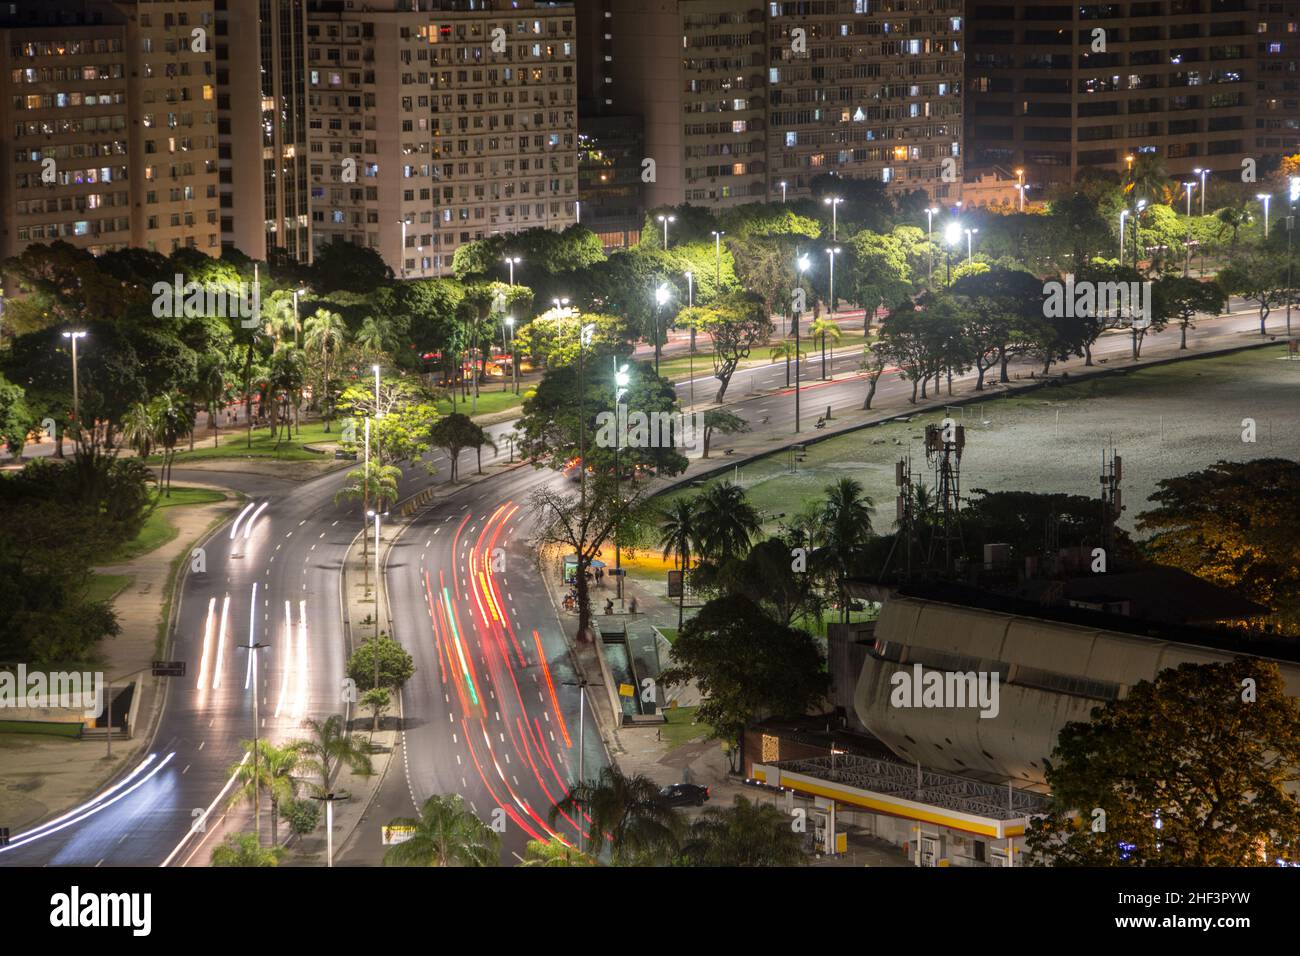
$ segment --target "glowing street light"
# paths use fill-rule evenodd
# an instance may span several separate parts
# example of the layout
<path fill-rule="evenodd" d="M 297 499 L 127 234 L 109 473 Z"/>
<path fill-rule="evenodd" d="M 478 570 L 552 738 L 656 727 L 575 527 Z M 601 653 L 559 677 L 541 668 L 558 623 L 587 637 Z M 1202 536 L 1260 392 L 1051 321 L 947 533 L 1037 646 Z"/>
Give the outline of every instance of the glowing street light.
<path fill-rule="evenodd" d="M 783 180 L 779 183 L 782 193 L 782 204 L 786 203 L 787 195 L 787 182 Z"/>
<path fill-rule="evenodd" d="M 508 264 L 509 270 L 509 283 L 512 287 L 514 284 L 514 266 L 522 262 L 522 258 L 517 256 L 511 257 L 504 257 L 504 261 Z"/>
<path fill-rule="evenodd" d="M 663 249 L 667 250 L 669 241 L 668 236 L 668 230 L 669 224 L 675 222 L 676 218 L 674 215 L 669 215 L 659 214 L 656 219 L 663 225 Z"/>
<path fill-rule="evenodd" d="M 970 264 L 972 261 L 972 257 L 973 235 L 979 232 L 979 228 L 966 228 L 964 231 L 967 239 L 968 255 L 967 263 Z"/>
<path fill-rule="evenodd" d="M 660 331 L 660 321 L 662 310 L 671 297 L 670 287 L 665 283 L 660 285 L 655 292 L 656 309 L 655 318 L 655 366 L 656 376 L 658 376 L 660 367 L 661 340 Z"/>
<path fill-rule="evenodd" d="M 74 415 L 74 420 L 76 424 L 75 445 L 80 448 L 82 430 L 79 409 L 78 351 L 77 346 L 77 340 L 87 337 L 87 331 L 66 331 L 62 333 L 62 337 L 70 340 L 73 381 Z M 61 449 L 63 440 L 55 434 L 56 445 Z"/>
<path fill-rule="evenodd" d="M 1264 237 L 1266 241 L 1269 234 L 1269 210 L 1271 198 L 1271 194 L 1260 193 L 1255 197 L 1262 203 L 1264 215 Z"/>
<path fill-rule="evenodd" d="M 840 197 L 824 197 L 824 203 L 832 208 L 833 233 L 832 237 L 833 241 L 838 241 L 837 230 L 837 211 L 838 205 L 845 201 Z"/>

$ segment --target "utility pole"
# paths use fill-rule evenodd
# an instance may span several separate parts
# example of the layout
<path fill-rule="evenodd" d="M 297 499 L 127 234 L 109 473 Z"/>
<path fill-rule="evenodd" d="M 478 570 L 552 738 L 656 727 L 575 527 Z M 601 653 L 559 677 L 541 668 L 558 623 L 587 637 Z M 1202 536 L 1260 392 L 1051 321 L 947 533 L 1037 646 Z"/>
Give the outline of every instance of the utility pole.
<path fill-rule="evenodd" d="M 259 706 L 260 690 L 258 674 L 258 656 L 255 652 L 270 645 L 255 642 L 255 624 L 257 612 L 257 596 L 258 582 L 254 582 L 251 595 L 248 645 L 236 645 L 241 649 L 246 650 L 252 655 L 250 660 L 253 703 L 254 742 L 253 753 L 253 774 L 255 817 L 255 832 L 258 846 L 261 847 L 260 812 L 260 778 L 259 763 L 260 741 L 260 711 Z"/>

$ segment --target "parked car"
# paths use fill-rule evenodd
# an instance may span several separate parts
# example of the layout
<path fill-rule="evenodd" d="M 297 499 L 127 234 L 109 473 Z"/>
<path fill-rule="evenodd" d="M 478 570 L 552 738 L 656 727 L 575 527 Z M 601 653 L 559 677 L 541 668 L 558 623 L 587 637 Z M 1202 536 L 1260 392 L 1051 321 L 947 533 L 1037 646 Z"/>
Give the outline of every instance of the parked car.
<path fill-rule="evenodd" d="M 686 783 L 677 783 L 660 789 L 659 796 L 667 806 L 702 806 L 710 797 L 709 789 L 703 786 Z"/>

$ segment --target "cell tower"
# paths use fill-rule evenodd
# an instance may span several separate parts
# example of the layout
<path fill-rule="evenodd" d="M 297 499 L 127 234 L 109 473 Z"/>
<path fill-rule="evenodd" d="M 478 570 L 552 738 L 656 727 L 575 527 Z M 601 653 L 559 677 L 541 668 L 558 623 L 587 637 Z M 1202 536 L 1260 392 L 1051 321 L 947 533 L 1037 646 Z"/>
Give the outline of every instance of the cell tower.
<path fill-rule="evenodd" d="M 933 568 L 936 548 L 941 544 L 943 548 L 945 574 L 953 573 L 953 543 L 962 549 L 962 540 L 959 519 L 960 497 L 960 465 L 965 443 L 965 428 L 946 417 L 941 424 L 926 425 L 925 438 L 926 456 L 934 471 L 934 487 L 937 498 L 938 526 L 930 541 L 930 552 L 926 563 Z"/>
<path fill-rule="evenodd" d="M 1123 511 L 1121 483 L 1122 479 L 1122 458 L 1118 456 L 1113 447 L 1108 452 L 1103 449 L 1102 456 L 1102 473 L 1100 477 L 1102 508 L 1102 522 L 1101 531 L 1102 547 L 1107 554 L 1108 566 L 1114 542 L 1114 531 L 1115 525 Z"/>
<path fill-rule="evenodd" d="M 914 547 L 919 550 L 919 542 L 917 538 L 915 488 L 913 481 L 910 456 L 896 461 L 895 467 L 895 481 L 898 492 L 896 498 L 896 523 L 898 529 L 879 576 L 883 579 L 886 574 L 901 540 L 905 549 L 904 566 L 904 581 L 910 581 L 912 573 L 912 558 Z"/>

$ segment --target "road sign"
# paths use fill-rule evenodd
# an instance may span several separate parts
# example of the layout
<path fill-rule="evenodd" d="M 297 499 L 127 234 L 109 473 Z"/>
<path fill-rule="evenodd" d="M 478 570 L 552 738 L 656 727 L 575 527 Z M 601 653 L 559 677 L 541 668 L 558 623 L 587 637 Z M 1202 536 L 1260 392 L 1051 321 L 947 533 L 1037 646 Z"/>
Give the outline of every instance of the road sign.
<path fill-rule="evenodd" d="M 382 845 L 389 846 L 405 842 L 413 838 L 417 828 L 407 825 L 385 825 L 381 827 L 382 835 Z"/>
<path fill-rule="evenodd" d="M 620 683 L 619 688 L 619 692 L 620 696 L 632 698 L 635 694 L 635 689 L 632 685 L 625 683 Z"/>
<path fill-rule="evenodd" d="M 152 675 L 156 677 L 184 677 L 186 674 L 186 662 L 182 661 L 152 661 Z"/>

